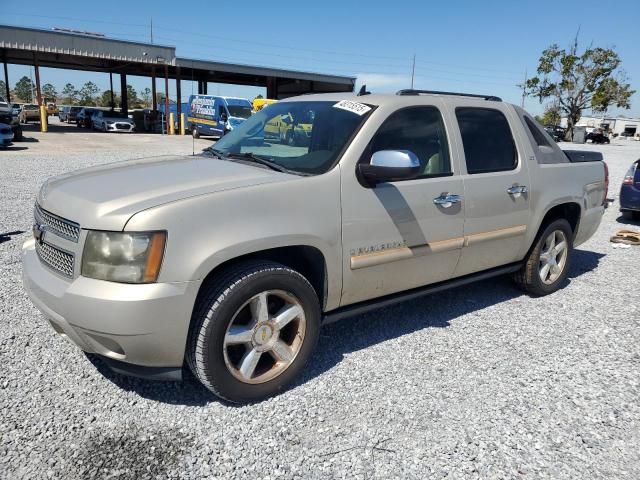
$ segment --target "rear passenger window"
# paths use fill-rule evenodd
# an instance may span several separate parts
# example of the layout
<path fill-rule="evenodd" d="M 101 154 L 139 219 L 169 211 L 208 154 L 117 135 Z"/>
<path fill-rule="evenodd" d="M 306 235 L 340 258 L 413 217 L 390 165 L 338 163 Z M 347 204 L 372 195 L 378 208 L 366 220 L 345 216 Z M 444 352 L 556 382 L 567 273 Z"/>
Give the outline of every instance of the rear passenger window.
<path fill-rule="evenodd" d="M 503 113 L 497 110 L 485 108 L 460 107 L 455 110 L 462 138 L 468 174 L 512 170 L 517 166 L 517 153 L 514 140 L 507 120 Z"/>
<path fill-rule="evenodd" d="M 538 146 L 551 146 L 543 134 L 538 126 L 529 118 L 525 116 L 524 119 L 530 132 Z"/>
<path fill-rule="evenodd" d="M 368 156 L 365 161 L 369 161 L 372 154 L 381 150 L 408 150 L 412 152 L 419 158 L 421 166 L 421 175 L 417 178 L 452 175 L 447 139 L 443 121 L 440 111 L 435 107 L 425 106 L 405 108 L 397 111 L 388 117 L 373 137 L 367 150 Z"/>

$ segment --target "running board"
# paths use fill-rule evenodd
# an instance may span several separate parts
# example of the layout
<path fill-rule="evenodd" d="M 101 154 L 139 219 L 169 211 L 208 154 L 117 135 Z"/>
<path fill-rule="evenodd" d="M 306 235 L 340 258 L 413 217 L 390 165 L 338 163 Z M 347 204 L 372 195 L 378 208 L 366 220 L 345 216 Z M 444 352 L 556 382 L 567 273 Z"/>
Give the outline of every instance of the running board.
<path fill-rule="evenodd" d="M 363 314 L 369 311 L 397 304 L 406 301 L 411 300 L 442 291 L 498 276 L 516 272 L 521 268 L 522 262 L 515 263 L 446 281 L 402 292 L 339 308 L 325 314 L 323 320 L 323 324 L 327 324 L 357 315 Z"/>

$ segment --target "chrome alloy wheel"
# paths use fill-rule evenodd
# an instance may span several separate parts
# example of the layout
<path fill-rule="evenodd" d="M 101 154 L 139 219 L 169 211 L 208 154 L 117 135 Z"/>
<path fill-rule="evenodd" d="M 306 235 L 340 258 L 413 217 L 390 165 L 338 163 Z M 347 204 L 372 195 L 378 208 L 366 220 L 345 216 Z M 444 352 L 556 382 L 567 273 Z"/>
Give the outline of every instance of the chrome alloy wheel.
<path fill-rule="evenodd" d="M 548 284 L 552 284 L 561 276 L 566 264 L 568 253 L 568 242 L 565 233 L 560 230 L 555 230 L 546 238 L 540 254 L 539 263 L 539 276 L 543 283 Z"/>
<path fill-rule="evenodd" d="M 253 296 L 236 311 L 227 329 L 224 339 L 224 358 L 227 368 L 235 378 L 245 383 L 254 384 L 264 383 L 275 378 L 284 372 L 295 359 L 304 342 L 306 322 L 303 308 L 300 302 L 291 294 L 281 290 L 268 290 Z"/>

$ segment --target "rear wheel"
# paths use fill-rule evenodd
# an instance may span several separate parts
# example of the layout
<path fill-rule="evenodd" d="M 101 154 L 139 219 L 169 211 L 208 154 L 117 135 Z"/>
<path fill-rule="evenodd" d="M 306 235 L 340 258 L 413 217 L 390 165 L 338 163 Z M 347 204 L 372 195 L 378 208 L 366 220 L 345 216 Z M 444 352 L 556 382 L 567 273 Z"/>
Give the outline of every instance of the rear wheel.
<path fill-rule="evenodd" d="M 622 211 L 621 213 L 623 218 L 627 220 L 640 220 L 640 212 L 626 211 Z"/>
<path fill-rule="evenodd" d="M 280 264 L 271 262 L 249 262 L 237 266 L 222 274 L 218 280 L 205 287 L 199 296 L 194 312 L 187 348 L 187 361 L 194 375 L 213 393 L 231 402 L 250 402 L 264 399 L 280 392 L 290 384 L 305 366 L 317 343 L 321 317 L 318 299 L 314 289 L 301 274 Z"/>
<path fill-rule="evenodd" d="M 523 266 L 514 276 L 514 280 L 519 287 L 531 294 L 541 296 L 555 292 L 566 279 L 573 249 L 572 239 L 573 235 L 569 223 L 564 219 L 559 219 L 552 222 L 543 229 L 537 237 L 536 242 L 526 258 Z"/>

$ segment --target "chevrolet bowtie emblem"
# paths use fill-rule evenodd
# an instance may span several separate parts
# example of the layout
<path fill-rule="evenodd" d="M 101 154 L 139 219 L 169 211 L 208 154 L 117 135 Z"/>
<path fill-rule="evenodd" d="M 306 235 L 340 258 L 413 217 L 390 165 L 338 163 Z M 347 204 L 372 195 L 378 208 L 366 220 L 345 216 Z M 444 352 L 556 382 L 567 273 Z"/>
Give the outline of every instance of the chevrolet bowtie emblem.
<path fill-rule="evenodd" d="M 36 241 L 42 244 L 44 240 L 45 232 L 44 226 L 36 223 L 37 224 L 34 224 L 32 229 L 33 231 L 33 235 Z"/>

